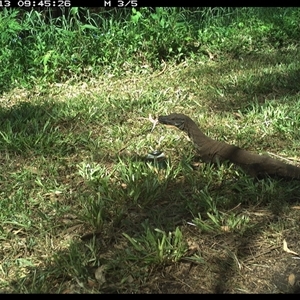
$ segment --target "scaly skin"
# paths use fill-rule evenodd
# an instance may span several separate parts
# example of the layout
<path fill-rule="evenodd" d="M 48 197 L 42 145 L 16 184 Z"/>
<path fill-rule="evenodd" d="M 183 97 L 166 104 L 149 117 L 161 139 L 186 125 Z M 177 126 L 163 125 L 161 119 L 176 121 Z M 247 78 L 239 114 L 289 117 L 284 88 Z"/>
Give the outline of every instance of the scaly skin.
<path fill-rule="evenodd" d="M 159 116 L 158 119 L 159 123 L 167 125 L 172 125 L 187 133 L 194 143 L 202 160 L 207 163 L 214 163 L 218 162 L 229 161 L 240 166 L 245 172 L 254 177 L 259 177 L 267 175 L 274 177 L 280 177 L 288 179 L 295 179 L 300 180 L 300 168 L 289 164 L 286 164 L 278 160 L 272 158 L 266 155 L 259 155 L 240 148 L 236 146 L 228 144 L 224 142 L 216 141 L 203 134 L 194 121 L 184 114 L 179 114 L 173 113 L 167 116 Z"/>

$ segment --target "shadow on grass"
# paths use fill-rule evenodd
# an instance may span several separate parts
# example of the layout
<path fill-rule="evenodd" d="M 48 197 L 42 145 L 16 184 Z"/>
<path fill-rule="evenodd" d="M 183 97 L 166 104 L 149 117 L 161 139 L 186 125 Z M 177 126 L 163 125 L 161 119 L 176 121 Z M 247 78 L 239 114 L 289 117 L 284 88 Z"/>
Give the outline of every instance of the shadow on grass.
<path fill-rule="evenodd" d="M 15 155 L 28 156 L 28 154 L 33 155 L 56 155 L 67 156 L 88 148 L 97 137 L 101 136 L 102 132 L 110 122 L 116 126 L 121 124 L 126 120 L 125 111 L 120 107 L 109 108 L 101 110 L 98 103 L 94 105 L 95 111 L 90 111 L 93 104 L 83 100 L 74 103 L 46 101 L 39 103 L 22 102 L 11 107 L 0 107 L 0 150 Z"/>
<path fill-rule="evenodd" d="M 276 50 L 276 52 L 268 54 L 262 53 L 245 54 L 235 58 L 220 60 L 216 62 L 191 71 L 187 71 L 186 76 L 187 79 L 195 78 L 196 86 L 194 87 L 189 84 L 193 89 L 198 89 L 198 84 L 200 89 L 206 104 L 214 110 L 221 111 L 229 111 L 242 109 L 255 101 L 262 103 L 268 99 L 274 99 L 284 97 L 292 97 L 298 95 L 300 91 L 299 83 L 300 77 L 300 66 L 298 62 L 300 58 L 300 53 L 297 47 L 284 50 Z M 202 77 L 206 78 L 203 84 Z M 205 84 L 205 90 L 201 86 Z"/>
<path fill-rule="evenodd" d="M 29 153 L 35 153 L 38 155 L 45 155 L 49 154 L 60 153 L 63 155 L 68 155 L 74 152 L 76 148 L 70 139 L 66 138 L 67 130 L 73 134 L 76 123 L 79 116 L 72 116 L 64 115 L 65 107 L 57 103 L 48 102 L 38 105 L 27 102 L 24 102 L 10 108 L 1 108 L 0 113 L 0 121 L 2 141 L 0 144 L 1 150 L 17 155 L 25 155 Z"/>
<path fill-rule="evenodd" d="M 159 228 L 165 231 L 174 231 L 175 226 L 184 226 L 185 222 L 191 219 L 198 211 L 190 212 L 186 205 L 187 200 L 185 191 L 192 190 L 192 185 L 180 183 L 175 179 L 168 184 L 176 188 L 162 192 L 158 200 L 144 207 L 131 204 L 127 201 L 123 203 L 123 214 L 115 220 L 111 219 L 106 222 L 101 231 L 92 233 L 87 232 L 83 225 L 80 233 L 82 240 L 73 240 L 68 248 L 63 251 L 57 251 L 52 258 L 41 267 L 31 267 L 27 268 L 28 273 L 25 277 L 13 280 L 10 284 L 8 292 L 47 293 L 82 293 L 86 292 L 113 293 L 141 293 L 145 292 L 156 293 L 226 293 L 235 291 L 232 285 L 231 278 L 240 276 L 236 261 L 232 253 L 241 261 L 253 256 L 259 251 L 255 242 L 263 233 L 270 222 L 275 224 L 283 216 L 284 212 L 277 204 L 273 206 L 277 208 L 272 218 L 265 218 L 254 227 L 247 229 L 242 235 L 226 233 L 217 235 L 203 234 L 198 230 L 191 234 L 186 234 L 185 238 L 191 240 L 195 239 L 200 247 L 200 251 L 204 253 L 205 265 L 189 263 L 194 272 L 179 275 L 174 272 L 175 264 L 147 267 L 143 261 L 130 261 L 127 250 L 132 247 L 122 236 L 123 231 L 133 237 L 139 237 L 141 233 L 141 223 L 147 219 L 149 224 L 155 228 Z M 106 282 L 102 284 L 101 279 L 95 280 L 95 271 L 102 265 L 106 266 L 105 276 Z M 218 257 L 218 248 L 214 246 L 219 244 L 222 254 Z M 112 183 L 111 189 L 116 191 L 119 187 Z M 248 203 L 256 200 L 253 194 L 253 199 L 249 199 Z M 168 285 L 171 281 L 175 282 L 173 286 Z M 127 157 L 131 159 L 139 159 L 139 157 Z M 283 182 L 281 188 L 285 187 L 287 183 Z M 180 261 L 175 265 L 183 266 Z M 227 249 L 231 251 L 222 251 Z"/>

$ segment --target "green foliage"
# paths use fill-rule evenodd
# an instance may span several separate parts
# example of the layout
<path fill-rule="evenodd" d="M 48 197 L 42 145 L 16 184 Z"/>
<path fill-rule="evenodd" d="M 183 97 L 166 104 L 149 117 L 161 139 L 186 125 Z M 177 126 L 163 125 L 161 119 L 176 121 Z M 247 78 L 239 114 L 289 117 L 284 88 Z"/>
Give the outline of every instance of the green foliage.
<path fill-rule="evenodd" d="M 192 50 L 189 44 L 193 39 L 192 34 L 192 28 L 190 23 L 185 19 L 183 13 L 178 12 L 176 8 L 170 8 L 166 9 L 162 8 L 155 8 L 155 13 L 149 13 L 147 9 L 137 11 L 133 8 L 132 12 L 131 21 L 135 26 L 134 30 L 130 30 L 133 34 L 131 39 L 134 43 L 130 46 L 134 53 L 139 55 L 143 52 L 147 55 L 144 59 L 148 61 L 155 61 L 159 62 L 162 58 L 167 60 L 172 57 L 179 61 L 184 56 L 188 55 L 188 52 Z"/>
<path fill-rule="evenodd" d="M 146 220 L 142 225 L 144 232 L 142 236 L 134 238 L 125 233 L 122 234 L 127 238 L 131 245 L 131 246 L 127 251 L 127 259 L 135 261 L 139 261 L 141 260 L 147 265 L 152 265 L 157 266 L 179 261 L 183 257 L 187 250 L 187 245 L 183 238 L 182 233 L 178 227 L 172 232 L 166 233 L 165 231 L 155 228 L 157 229 L 152 230 L 149 226 L 148 222 Z"/>
<path fill-rule="evenodd" d="M 18 84 L 27 85 L 42 81 L 47 82 L 67 81 L 71 78 L 85 77 L 91 75 L 119 73 L 130 70 L 141 71 L 150 71 L 159 67 L 162 61 L 174 60 L 178 62 L 187 57 L 193 57 L 196 53 L 219 52 L 228 52 L 235 56 L 260 51 L 267 47 L 271 51 L 274 46 L 284 46 L 297 43 L 300 35 L 297 20 L 299 13 L 299 8 L 198 8 L 194 9 L 176 8 L 157 8 L 153 11 L 147 8 L 124 10 L 118 10 L 103 14 L 91 12 L 88 8 L 72 8 L 60 17 L 54 18 L 49 10 L 47 18 L 42 12 L 32 10 L 21 14 L 17 9 L 3 9 L 0 14 L 1 74 L 1 90 L 6 89 L 18 80 Z"/>
<path fill-rule="evenodd" d="M 127 164 L 121 161 L 118 167 L 119 171 L 119 176 L 120 180 L 124 187 L 123 192 L 123 197 L 127 198 L 135 204 L 142 205 L 146 205 L 153 202 L 158 199 L 162 195 L 165 190 L 167 186 L 167 182 L 164 178 L 160 178 L 157 175 L 157 169 L 152 167 L 144 163 L 136 162 L 127 162 Z"/>
<path fill-rule="evenodd" d="M 7 89 L 11 85 L 12 81 L 18 78 L 23 78 L 23 75 L 28 69 L 27 59 L 26 59 L 28 52 L 24 44 L 20 35 L 22 31 L 28 29 L 27 24 L 19 22 L 17 18 L 19 13 L 17 10 L 11 10 L 3 9 L 0 13 L 0 57 L 0 66 L 1 70 L 0 79 L 0 91 Z"/>
<path fill-rule="evenodd" d="M 249 217 L 245 215 L 241 215 L 232 213 L 223 213 L 217 210 L 214 211 L 216 212 L 212 213 L 207 212 L 207 215 L 205 219 L 201 217 L 201 214 L 197 215 L 199 216 L 193 220 L 195 224 L 201 231 L 206 232 L 231 232 L 235 231 L 241 233 L 248 229 Z"/>

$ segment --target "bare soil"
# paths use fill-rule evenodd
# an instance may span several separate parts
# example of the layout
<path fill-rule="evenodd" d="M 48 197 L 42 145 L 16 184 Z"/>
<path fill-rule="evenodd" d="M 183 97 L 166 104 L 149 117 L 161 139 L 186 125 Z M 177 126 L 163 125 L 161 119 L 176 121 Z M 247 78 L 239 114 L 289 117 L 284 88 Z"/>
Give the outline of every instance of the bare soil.
<path fill-rule="evenodd" d="M 183 293 L 285 293 L 300 293 L 300 258 L 284 251 L 277 233 L 266 237 L 258 235 L 245 237 L 241 238 L 230 233 L 218 236 L 200 235 L 196 231 L 192 236 L 194 250 L 198 252 L 204 259 L 204 263 L 196 263 L 183 260 L 175 265 L 168 266 L 153 276 L 145 286 L 141 287 L 140 293 L 168 293 L 172 294 Z M 292 229 L 284 231 L 284 236 L 289 245 L 290 249 L 300 249 L 299 233 Z M 274 241 L 274 246 L 270 245 L 270 239 Z"/>

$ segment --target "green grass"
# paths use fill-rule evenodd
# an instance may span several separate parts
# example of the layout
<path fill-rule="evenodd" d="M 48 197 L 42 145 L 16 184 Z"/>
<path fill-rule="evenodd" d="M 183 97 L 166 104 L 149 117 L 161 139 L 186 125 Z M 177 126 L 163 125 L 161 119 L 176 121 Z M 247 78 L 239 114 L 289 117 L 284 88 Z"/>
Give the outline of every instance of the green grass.
<path fill-rule="evenodd" d="M 222 273 L 229 281 L 234 280 L 239 260 L 251 269 L 250 258 L 256 254 L 251 242 L 261 242 L 257 249 L 265 250 L 275 246 L 281 247 L 283 238 L 297 240 L 291 233 L 298 232 L 299 182 L 270 179 L 254 180 L 233 164 L 213 166 L 200 163 L 192 144 L 183 132 L 157 124 L 151 133 L 152 124 L 146 118 L 180 111 L 192 117 L 207 136 L 259 153 L 265 153 L 295 165 L 299 164 L 299 50 L 298 8 L 184 9 L 129 10 L 98 14 L 85 11 L 85 21 L 80 19 L 75 7 L 66 17 L 46 21 L 35 11 L 22 14 L 16 10 L 4 10 L 0 13 L 1 43 L 1 82 L 7 81 L 0 99 L 0 198 L 0 291 L 7 293 L 107 293 L 170 292 L 166 286 L 175 281 L 174 292 L 213 292 L 217 289 L 202 281 L 206 289 L 194 287 L 189 281 L 182 290 L 179 283 L 189 278 L 190 271 L 180 279 L 176 270 L 189 263 L 197 268 L 212 268 L 218 259 L 222 260 L 215 273 Z M 168 159 L 164 168 L 144 162 L 145 155 L 156 149 L 163 150 Z M 247 285 L 233 283 L 226 291 L 248 290 Z M 247 242 L 240 250 L 230 238 Z M 228 261 L 222 256 L 225 248 L 230 257 Z M 221 269 L 233 271 L 227 276 Z M 224 245 L 223 250 L 217 249 L 215 245 Z M 167 275 L 173 276 L 168 282 Z"/>

